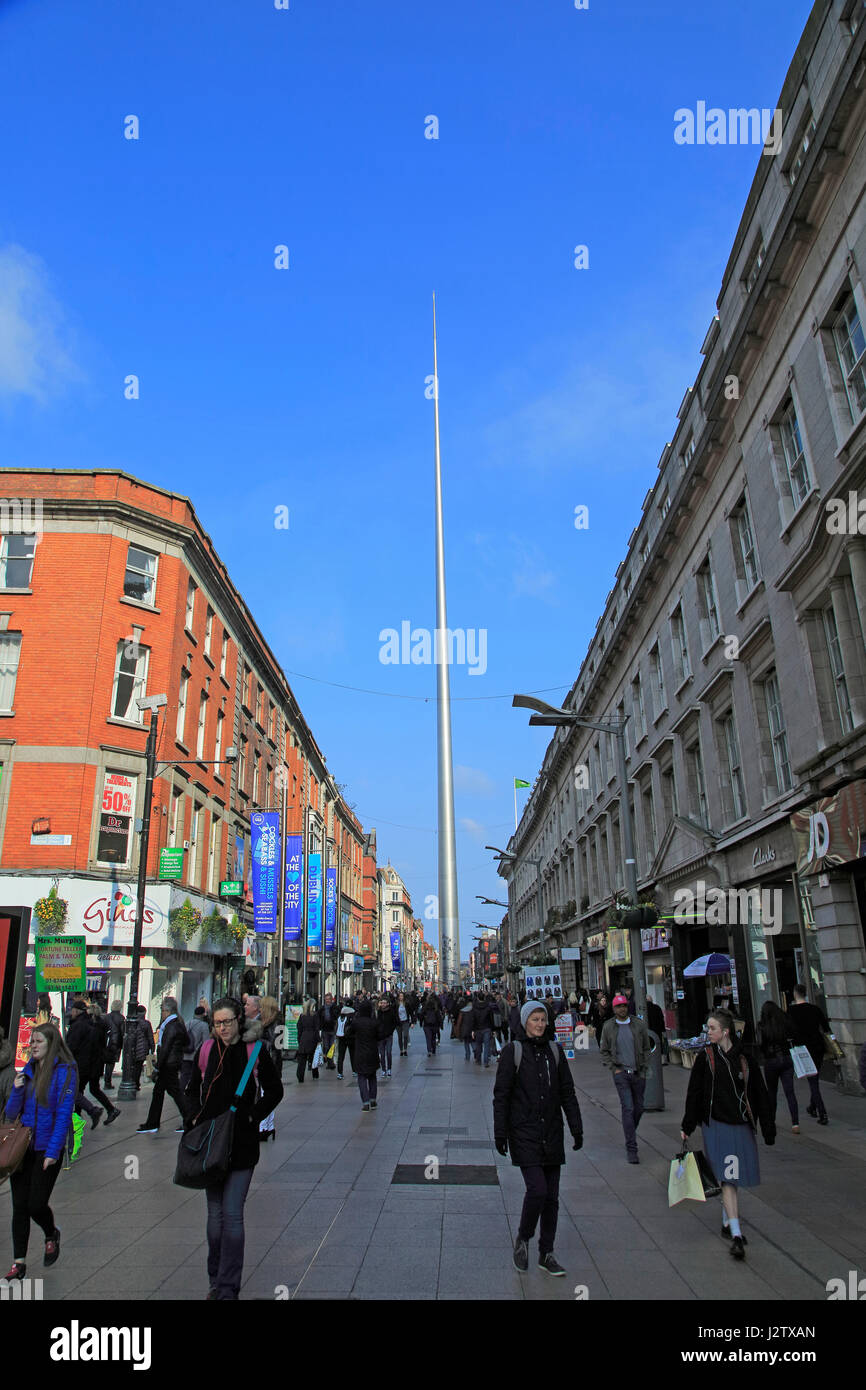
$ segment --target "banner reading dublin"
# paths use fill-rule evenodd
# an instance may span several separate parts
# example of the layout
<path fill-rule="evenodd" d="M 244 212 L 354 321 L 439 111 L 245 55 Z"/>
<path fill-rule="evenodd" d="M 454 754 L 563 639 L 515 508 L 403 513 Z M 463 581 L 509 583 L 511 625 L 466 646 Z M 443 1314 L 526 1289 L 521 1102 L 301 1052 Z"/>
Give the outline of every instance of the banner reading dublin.
<path fill-rule="evenodd" d="M 254 930 L 264 932 L 274 932 L 277 928 L 279 860 L 279 813 L 254 812 L 251 817 L 252 886 L 254 910 Z"/>
<path fill-rule="evenodd" d="M 397 972 L 402 971 L 401 940 L 401 936 L 399 931 L 391 931 L 390 937 L 392 965 L 392 969 Z"/>
<path fill-rule="evenodd" d="M 309 950 L 322 951 L 322 853 L 310 853 L 309 858 L 308 881 L 308 926 L 307 945 Z"/>
<path fill-rule="evenodd" d="M 337 869 L 329 867 L 326 872 L 325 950 L 329 952 L 336 950 L 336 907 L 337 885 Z"/>
<path fill-rule="evenodd" d="M 285 937 L 287 942 L 297 942 L 301 940 L 303 928 L 302 913 L 302 892 L 303 870 L 302 839 L 301 835 L 287 835 L 286 840 L 285 923 Z"/>

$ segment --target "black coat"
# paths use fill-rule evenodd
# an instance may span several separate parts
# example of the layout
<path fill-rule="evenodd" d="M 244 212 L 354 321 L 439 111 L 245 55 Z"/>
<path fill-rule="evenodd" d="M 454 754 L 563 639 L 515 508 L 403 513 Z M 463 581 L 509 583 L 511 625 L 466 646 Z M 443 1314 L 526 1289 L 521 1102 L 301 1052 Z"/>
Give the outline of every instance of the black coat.
<path fill-rule="evenodd" d="M 179 1016 L 174 1016 L 165 1024 L 158 1047 L 156 1061 L 158 1069 L 164 1072 L 171 1071 L 180 1071 L 184 1053 L 189 1047 L 189 1039 L 185 1024 Z"/>
<path fill-rule="evenodd" d="M 259 1159 L 259 1123 L 274 1110 L 283 1098 L 283 1088 L 273 1063 L 264 1045 L 258 1055 L 255 1071 L 237 1103 L 232 1144 L 230 1169 L 234 1171 L 255 1167 Z M 191 1102 L 189 1123 L 212 1118 L 228 1110 L 248 1059 L 247 1047 L 242 1041 L 225 1047 L 218 1038 L 211 1047 L 203 1081 L 197 1053 L 186 1092 Z M 218 1065 L 222 1057 L 223 1067 L 217 1077 Z"/>
<path fill-rule="evenodd" d="M 87 1013 L 81 1013 L 68 1024 L 66 1041 L 76 1063 L 82 1089 L 87 1084 L 90 1078 L 102 1065 L 104 1052 L 104 1038 L 102 1030 L 98 1031 Z"/>
<path fill-rule="evenodd" d="M 297 1025 L 298 1043 L 297 1049 L 298 1053 L 313 1056 L 317 1045 L 321 1040 L 318 1017 L 316 1013 L 300 1014 Z M 336 1032 L 336 1022 L 333 1028 Z"/>
<path fill-rule="evenodd" d="M 514 1043 L 507 1043 L 502 1050 L 497 1070 L 493 1099 L 495 1141 L 507 1140 L 512 1162 L 515 1166 L 560 1165 L 565 1164 L 563 1111 L 573 1138 L 582 1135 L 582 1119 L 569 1066 L 562 1050 L 558 1048 L 558 1066 L 554 1059 L 554 1050 L 546 1040 L 522 1040 L 522 1059 L 519 1071 L 515 1070 Z"/>
<path fill-rule="evenodd" d="M 744 1092 L 753 1116 L 767 1144 L 775 1143 L 776 1127 L 772 1116 L 769 1094 L 760 1066 L 746 1058 L 742 1046 L 736 1042 L 725 1055 L 718 1046 L 705 1048 L 696 1055 L 690 1074 L 684 1116 L 680 1128 L 689 1136 L 698 1125 L 713 1120 L 728 1124 L 749 1123 L 748 1117 L 744 1120 L 741 1102 Z M 744 1089 L 742 1059 L 746 1061 L 748 1084 Z M 710 1066 L 708 1054 L 711 1050 L 715 1067 Z"/>
<path fill-rule="evenodd" d="M 421 1021 L 422 1025 L 440 1029 L 443 1022 L 443 1016 L 437 999 L 432 999 L 423 1006 L 421 1013 Z"/>
<path fill-rule="evenodd" d="M 349 1041 L 350 1046 L 354 1043 L 354 1070 L 361 1075 L 375 1075 L 379 1065 L 377 1020 L 373 1018 L 360 1016 L 356 1012 L 347 1022 L 345 1035 Z"/>
<path fill-rule="evenodd" d="M 794 1037 L 797 1044 L 806 1046 L 814 1063 L 820 1072 L 824 1059 L 825 1049 L 822 1031 L 831 1032 L 829 1022 L 818 1006 L 809 1003 L 793 1004 L 787 1012 L 794 1031 Z"/>
<path fill-rule="evenodd" d="M 493 1028 L 493 1007 L 489 1001 L 477 1002 L 473 1005 L 472 1028 L 475 1032 Z"/>
<path fill-rule="evenodd" d="M 106 1015 L 105 1020 L 109 1039 L 106 1060 L 115 1060 L 121 1055 L 126 1028 L 126 1022 L 121 1012 L 113 1010 Z M 108 1052 L 113 1055 L 109 1057 Z"/>
<path fill-rule="evenodd" d="M 375 1017 L 377 1028 L 377 1037 L 381 1040 L 388 1038 L 394 1033 L 397 1023 L 397 1014 L 395 1005 L 390 1004 L 384 1009 L 377 1009 Z"/>

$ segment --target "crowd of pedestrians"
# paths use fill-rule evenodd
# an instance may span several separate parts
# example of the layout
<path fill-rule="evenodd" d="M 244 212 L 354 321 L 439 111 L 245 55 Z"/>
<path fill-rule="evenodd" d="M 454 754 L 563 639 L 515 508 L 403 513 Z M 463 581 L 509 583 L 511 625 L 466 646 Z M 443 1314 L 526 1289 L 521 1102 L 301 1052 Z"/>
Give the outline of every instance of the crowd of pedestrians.
<path fill-rule="evenodd" d="M 50 1201 L 75 1119 L 82 1112 L 109 1125 L 122 1114 L 105 1093 L 114 1088 L 114 1070 L 127 1044 L 137 1090 L 146 1064 L 153 1083 L 147 1117 L 136 1132 L 155 1136 L 160 1130 L 166 1095 L 177 1106 L 174 1134 L 182 1135 L 234 1109 L 234 1134 L 229 1171 L 206 1185 L 208 1300 L 238 1299 L 244 1259 L 244 1206 L 263 1143 L 276 1136 L 275 1114 L 283 1097 L 284 1013 L 276 999 L 249 991 L 240 999 L 203 1000 L 185 1022 L 172 995 L 163 998 L 156 1033 L 142 1005 L 129 1023 L 118 1000 L 107 1014 L 80 997 L 69 1004 L 65 1041 L 42 995 L 27 1066 L 16 1073 L 13 1049 L 0 1033 L 0 1112 L 33 1130 L 25 1158 L 10 1179 L 14 1261 L 6 1279 L 24 1279 L 32 1223 L 44 1233 L 46 1267 L 59 1258 L 60 1238 Z M 494 1147 L 521 1169 L 525 1192 L 512 1259 L 521 1274 L 529 1269 L 528 1245 L 539 1229 L 538 1265 L 555 1278 L 565 1273 L 554 1252 L 567 1124 L 574 1151 L 583 1147 L 583 1124 L 571 1070 L 555 1035 L 556 1016 L 568 1009 L 576 1026 L 595 1034 L 601 1063 L 612 1073 L 620 1109 L 627 1163 L 639 1164 L 638 1139 L 654 1034 L 664 1043 L 664 1014 L 651 1000 L 640 1018 L 632 993 L 579 992 L 562 999 L 533 1000 L 504 991 L 359 992 L 342 999 L 304 1000 L 297 1023 L 296 1078 L 299 1085 L 327 1070 L 346 1080 L 346 1055 L 363 1113 L 379 1108 L 379 1082 L 392 1078 L 394 1035 L 400 1058 L 408 1057 L 415 1027 L 433 1059 L 444 1035 L 464 1044 L 463 1060 L 485 1070 L 497 1063 L 493 1100 Z M 745 1040 L 727 1008 L 712 1009 L 689 1076 L 680 1133 L 684 1147 L 700 1126 L 704 1156 L 722 1196 L 722 1234 L 734 1259 L 743 1260 L 747 1243 L 738 1208 L 738 1189 L 760 1184 L 757 1132 L 769 1146 L 775 1142 L 778 1089 L 781 1084 L 795 1136 L 801 1132 L 791 1047 L 804 1046 L 815 1065 L 806 1112 L 822 1126 L 830 1123 L 818 1079 L 831 1029 L 827 1018 L 798 988 L 788 1010 L 765 1001 L 756 1030 Z M 860 1060 L 861 1081 L 866 1089 L 866 1044 Z"/>

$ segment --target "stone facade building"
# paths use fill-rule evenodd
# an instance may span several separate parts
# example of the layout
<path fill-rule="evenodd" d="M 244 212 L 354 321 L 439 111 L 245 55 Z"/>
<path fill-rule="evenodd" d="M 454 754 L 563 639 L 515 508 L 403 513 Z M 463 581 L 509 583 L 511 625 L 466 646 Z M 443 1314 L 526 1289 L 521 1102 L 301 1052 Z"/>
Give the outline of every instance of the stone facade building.
<path fill-rule="evenodd" d="M 565 707 L 581 717 L 625 719 L 628 792 L 635 830 L 640 898 L 654 903 L 662 920 L 643 940 L 646 986 L 681 1037 L 695 1033 L 716 995 L 729 998 L 738 1017 L 753 1024 L 765 999 L 787 1001 L 797 981 L 826 1012 L 845 1051 L 844 1084 L 859 1092 L 856 1059 L 866 1034 L 866 287 L 866 15 L 862 1 L 817 0 L 777 102 L 784 116 L 779 153 L 762 153 L 702 348 L 703 364 L 679 405 L 677 421 Z M 545 919 L 556 945 L 580 948 L 581 961 L 565 965 L 566 983 L 594 987 L 624 983 L 633 972 L 614 897 L 626 890 L 620 792 L 614 736 L 574 726 L 557 729 L 509 849 L 519 861 L 500 870 L 508 882 L 507 961 L 531 960 L 538 937 L 534 856 L 543 859 Z M 714 981 L 684 977 L 685 966 L 710 950 L 730 954 L 734 970 Z"/>

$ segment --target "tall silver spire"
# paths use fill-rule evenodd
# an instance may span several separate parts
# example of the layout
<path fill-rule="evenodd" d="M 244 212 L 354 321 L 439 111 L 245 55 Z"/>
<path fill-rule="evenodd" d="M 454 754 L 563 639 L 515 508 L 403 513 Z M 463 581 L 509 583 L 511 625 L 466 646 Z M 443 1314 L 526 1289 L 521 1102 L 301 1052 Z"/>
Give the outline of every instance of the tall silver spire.
<path fill-rule="evenodd" d="M 439 394 L 435 294 L 433 298 L 433 325 L 435 461 L 436 549 L 436 636 L 435 648 L 437 669 L 438 847 L 438 898 L 440 959 L 442 977 L 448 985 L 456 984 L 459 976 L 459 933 L 450 702 L 449 644 L 447 630 L 446 595 L 438 398 Z"/>

